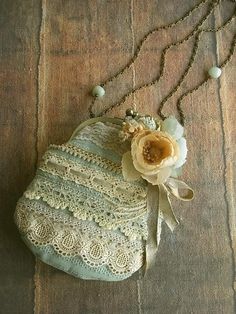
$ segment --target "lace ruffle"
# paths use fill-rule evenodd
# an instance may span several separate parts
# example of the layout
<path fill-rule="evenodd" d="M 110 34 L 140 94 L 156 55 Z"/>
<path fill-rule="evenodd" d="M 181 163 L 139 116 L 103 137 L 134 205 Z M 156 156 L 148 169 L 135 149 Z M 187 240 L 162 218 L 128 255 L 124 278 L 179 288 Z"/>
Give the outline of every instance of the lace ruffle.
<path fill-rule="evenodd" d="M 19 229 L 24 234 L 26 234 L 31 243 L 38 247 L 48 245 L 52 246 L 57 253 L 62 256 L 73 257 L 77 256 L 81 257 L 86 264 L 91 267 L 107 266 L 113 274 L 122 275 L 129 275 L 136 271 L 142 266 L 143 260 L 143 252 L 144 248 L 142 242 L 138 241 L 131 241 L 121 234 L 100 228 L 94 223 L 87 221 L 82 221 L 68 217 L 64 213 L 59 214 L 42 202 L 40 203 L 34 200 L 30 200 L 22 198 L 18 203 L 15 215 L 15 219 Z"/>
<path fill-rule="evenodd" d="M 39 168 L 41 170 L 23 195 L 30 199 L 41 199 L 48 203 L 51 207 L 58 209 L 67 209 L 72 212 L 74 216 L 84 220 L 89 219 L 94 219 L 100 226 L 114 230 L 119 229 L 127 236 L 132 239 L 139 238 L 147 239 L 146 198 L 146 186 L 142 184 L 133 184 L 123 181 L 122 176 L 115 175 L 110 171 L 103 171 L 100 162 L 97 171 L 94 167 L 82 164 L 80 159 L 73 160 L 68 156 L 61 156 L 60 151 L 54 146 L 53 150 L 47 151 Z M 92 162 L 96 165 L 96 159 Z M 53 180 L 52 177 L 57 178 Z"/>
<path fill-rule="evenodd" d="M 136 239 L 140 238 L 147 239 L 146 207 L 146 203 L 142 204 L 138 207 L 129 207 L 131 206 L 124 207 L 117 203 L 107 201 L 106 199 L 97 198 L 96 196 L 91 195 L 89 190 L 76 190 L 70 185 L 64 185 L 60 182 L 55 182 L 46 177 L 40 176 L 38 175 L 36 180 L 32 182 L 30 186 L 24 194 L 24 196 L 31 200 L 36 199 L 41 199 L 53 208 L 60 210 L 61 209 L 67 209 L 73 213 L 74 217 L 84 220 L 90 220 L 92 219 L 99 224 L 99 226 L 112 230 L 118 229 L 131 239 Z"/>

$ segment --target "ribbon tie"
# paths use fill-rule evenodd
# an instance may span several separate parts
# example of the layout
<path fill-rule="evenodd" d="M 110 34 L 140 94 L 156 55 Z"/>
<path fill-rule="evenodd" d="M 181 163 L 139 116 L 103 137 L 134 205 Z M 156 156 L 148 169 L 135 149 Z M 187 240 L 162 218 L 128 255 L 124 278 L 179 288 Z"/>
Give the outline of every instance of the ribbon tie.
<path fill-rule="evenodd" d="M 189 201 L 193 199 L 194 193 L 192 189 L 188 185 L 182 181 L 173 178 L 169 178 L 165 184 L 153 185 L 149 184 L 148 187 L 147 199 L 148 217 L 148 236 L 146 246 L 146 255 L 145 274 L 154 262 L 160 239 L 161 231 L 161 224 L 163 220 L 164 220 L 172 232 L 179 223 L 173 211 L 169 196 L 171 194 L 177 198 L 184 201 Z M 185 194 L 182 193 L 185 191 Z"/>

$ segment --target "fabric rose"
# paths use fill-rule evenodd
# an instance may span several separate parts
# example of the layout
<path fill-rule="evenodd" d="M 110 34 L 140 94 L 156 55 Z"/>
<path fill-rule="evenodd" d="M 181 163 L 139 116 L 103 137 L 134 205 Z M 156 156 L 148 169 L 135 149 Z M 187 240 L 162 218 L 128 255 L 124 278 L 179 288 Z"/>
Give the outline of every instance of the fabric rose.
<path fill-rule="evenodd" d="M 179 158 L 179 146 L 176 140 L 166 132 L 149 130 L 144 130 L 137 133 L 133 138 L 131 142 L 131 150 L 123 155 L 122 162 L 122 169 L 124 178 L 128 181 L 132 181 L 136 180 L 141 177 L 149 182 L 154 185 L 164 183 L 171 174 L 173 167 Z"/>

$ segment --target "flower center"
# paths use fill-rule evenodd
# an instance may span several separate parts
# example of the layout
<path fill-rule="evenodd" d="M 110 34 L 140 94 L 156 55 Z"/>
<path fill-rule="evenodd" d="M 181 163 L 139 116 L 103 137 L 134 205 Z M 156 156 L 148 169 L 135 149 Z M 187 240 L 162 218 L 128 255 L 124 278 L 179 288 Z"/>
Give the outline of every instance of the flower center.
<path fill-rule="evenodd" d="M 143 149 L 143 156 L 146 162 L 152 164 L 160 163 L 163 159 L 171 155 L 171 147 L 168 142 L 164 139 L 158 139 L 155 141 L 147 141 L 144 146 Z"/>

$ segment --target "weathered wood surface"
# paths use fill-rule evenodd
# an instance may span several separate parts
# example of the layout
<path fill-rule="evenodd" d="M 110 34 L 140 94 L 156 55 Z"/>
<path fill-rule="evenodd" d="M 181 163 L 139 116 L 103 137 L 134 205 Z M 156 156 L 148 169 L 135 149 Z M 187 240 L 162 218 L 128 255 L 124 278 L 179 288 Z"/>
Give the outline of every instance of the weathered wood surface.
<path fill-rule="evenodd" d="M 93 85 L 109 77 L 124 66 L 132 55 L 139 41 L 148 30 L 176 19 L 193 6 L 198 1 L 176 0 L 85 1 L 71 0 L 40 1 L 34 0 L 1 0 L 0 5 L 0 144 L 1 154 L 0 171 L 1 192 L 0 213 L 0 313 L 86 314 L 135 313 L 159 314 L 220 313 L 228 314 L 235 313 L 235 263 L 236 229 L 235 204 L 236 114 L 235 104 L 236 94 L 236 55 L 217 81 L 211 81 L 197 92 L 185 99 L 184 106 L 187 117 L 187 134 L 189 146 L 189 158 L 182 178 L 193 186 L 196 192 L 195 200 L 189 204 L 175 201 L 174 205 L 181 224 L 173 235 L 165 226 L 163 233 L 156 264 L 149 277 L 144 279 L 137 275 L 123 282 L 115 283 L 84 281 L 71 277 L 36 260 L 20 240 L 13 222 L 14 208 L 17 200 L 33 177 L 36 165 L 49 143 L 61 143 L 67 140 L 77 125 L 88 116 L 88 107 L 91 101 L 89 93 Z M 192 18 L 170 30 L 151 36 L 134 66 L 107 88 L 106 97 L 101 106 L 107 105 L 120 97 L 133 86 L 150 81 L 158 74 L 161 51 L 166 44 L 185 35 L 204 13 L 204 7 Z M 204 35 L 194 67 L 184 82 L 182 92 L 192 87 L 202 80 L 209 67 L 222 61 L 227 55 L 236 26 L 235 21 L 215 37 L 213 33 Z M 139 93 L 135 97 L 138 109 L 144 112 L 155 113 L 161 99 L 176 82 L 188 61 L 192 41 L 172 50 L 168 55 L 166 73 L 159 85 Z M 233 13 L 233 4 L 223 2 L 221 10 L 216 10 L 209 20 L 210 25 L 219 25 Z M 121 115 L 133 100 L 132 97 L 125 105 L 112 111 L 110 115 Z M 175 102 L 177 98 L 173 97 L 166 106 L 166 113 L 175 113 Z"/>

